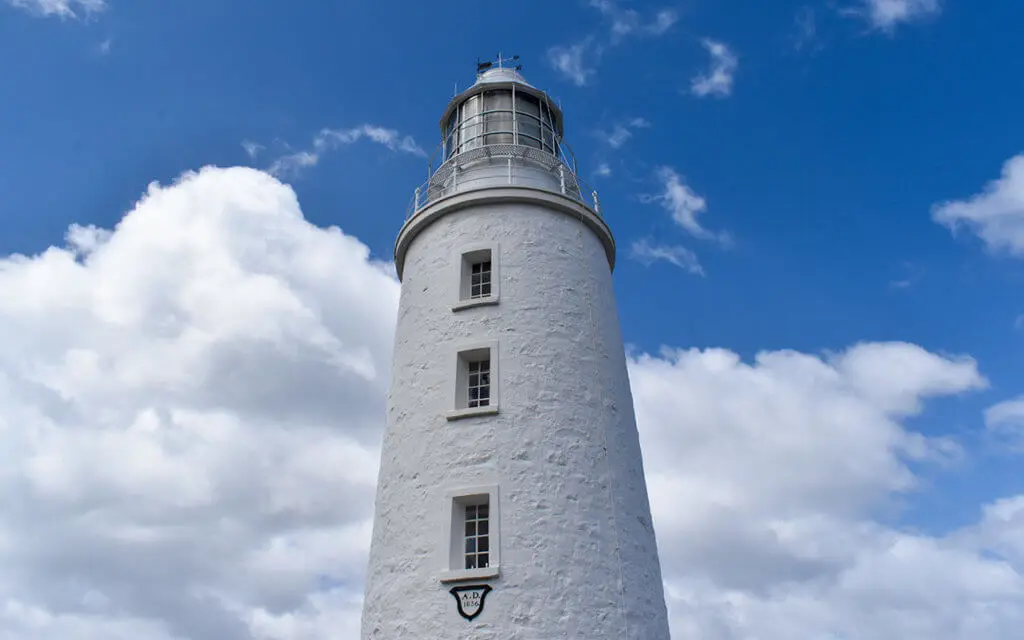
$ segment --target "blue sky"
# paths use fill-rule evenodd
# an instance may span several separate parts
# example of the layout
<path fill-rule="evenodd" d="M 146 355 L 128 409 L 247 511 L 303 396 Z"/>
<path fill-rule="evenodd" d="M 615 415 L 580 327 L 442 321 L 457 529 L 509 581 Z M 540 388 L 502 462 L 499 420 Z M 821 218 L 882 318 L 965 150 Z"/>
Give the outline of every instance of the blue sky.
<path fill-rule="evenodd" d="M 1020 69 L 1011 39 L 997 36 L 1021 17 L 1013 3 L 949 4 L 940 15 L 878 33 L 863 19 L 804 3 L 691 2 L 674 8 L 681 20 L 662 36 L 636 34 L 611 45 L 607 18 L 583 3 L 521 4 L 512 20 L 499 5 L 478 7 L 479 33 L 453 27 L 459 4 L 307 2 L 291 7 L 186 0 L 169 12 L 144 3 L 119 6 L 85 20 L 35 20 L 8 6 L 0 16 L 0 62 L 6 88 L 3 104 L 3 236 L 0 251 L 34 251 L 55 241 L 71 221 L 109 225 L 134 202 L 144 185 L 202 165 L 248 163 L 242 139 L 266 146 L 257 162 L 306 146 L 321 127 L 350 128 L 369 121 L 413 136 L 427 151 L 437 143 L 436 122 L 455 85 L 471 83 L 474 59 L 502 49 L 523 56 L 527 78 L 559 98 L 567 113 L 567 139 L 578 154 L 582 171 L 598 189 L 622 247 L 649 235 L 696 250 L 708 277 L 692 279 L 664 264 L 648 268 L 622 260 L 616 275 L 628 339 L 648 349 L 660 342 L 731 346 L 747 354 L 763 348 L 825 349 L 861 339 L 908 339 L 936 348 L 976 354 L 998 385 L 1000 369 L 1014 365 L 1003 345 L 1016 339 L 1015 264 L 993 259 L 930 221 L 931 205 L 975 193 L 1018 148 L 1020 95 L 1009 81 Z M 319 224 L 336 224 L 367 242 L 375 254 L 387 257 L 409 194 L 426 172 L 426 162 L 358 144 L 340 151 L 293 181 L 309 218 Z M 654 169 L 670 165 L 707 201 L 706 225 L 728 231 L 737 241 L 731 250 L 695 242 L 639 196 L 658 192 Z M 687 93 L 691 78 L 709 65 L 702 37 L 725 42 L 740 60 L 730 97 L 701 99 Z M 583 55 L 596 72 L 579 88 L 548 65 L 548 48 L 590 38 L 602 43 L 605 53 Z M 650 121 L 619 149 L 611 149 L 598 135 L 634 117 Z M 669 290 L 680 305 L 675 313 L 650 314 L 644 301 Z M 814 7 L 815 35 L 798 50 L 800 7 Z M 645 19 L 663 7 L 632 3 Z M 614 169 L 608 178 L 593 175 L 602 161 Z"/>
<path fill-rule="evenodd" d="M 566 114 L 566 140 L 576 152 L 581 175 L 596 188 L 619 245 L 615 282 L 625 340 L 635 352 L 657 353 L 660 348 L 726 348 L 750 362 L 758 352 L 788 350 L 825 357 L 864 342 L 907 342 L 941 356 L 973 358 L 988 384 L 928 402 L 928 411 L 907 417 L 905 425 L 928 436 L 951 436 L 964 450 L 953 462 L 914 467 L 925 490 L 897 497 L 902 509 L 878 508 L 879 521 L 941 537 L 978 521 L 983 504 L 1024 491 L 1015 451 L 986 428 L 984 410 L 1024 393 L 1021 241 L 985 236 L 989 218 L 962 216 L 956 232 L 936 219 L 944 202 L 967 202 L 996 180 L 1024 141 L 1024 58 L 1018 53 L 1024 6 L 1015 1 L 917 0 L 799 0 L 576 1 L 507 3 L 182 0 L 172 3 L 111 1 L 2 0 L 0 15 L 0 254 L 36 255 L 63 242 L 70 224 L 113 228 L 154 180 L 168 185 L 184 172 L 209 165 L 271 168 L 295 190 L 307 220 L 320 227 L 335 225 L 367 245 L 373 257 L 387 261 L 414 187 L 426 178 L 427 159 L 439 140 L 437 122 L 454 90 L 472 83 L 475 59 L 518 53 L 527 79 L 559 100 Z M 1024 196 L 1001 213 L 1024 217 Z M 641 259 L 634 246 L 678 259 Z M 314 145 L 324 129 L 335 131 L 335 141 Z M 282 169 L 306 152 L 306 166 Z"/>

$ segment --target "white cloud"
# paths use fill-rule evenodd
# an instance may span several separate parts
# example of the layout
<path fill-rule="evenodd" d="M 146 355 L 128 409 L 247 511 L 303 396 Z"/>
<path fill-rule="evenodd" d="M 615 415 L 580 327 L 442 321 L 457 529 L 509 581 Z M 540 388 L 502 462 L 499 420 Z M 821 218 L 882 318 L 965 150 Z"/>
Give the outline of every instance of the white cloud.
<path fill-rule="evenodd" d="M 589 5 L 598 10 L 609 23 L 610 27 L 610 36 L 613 43 L 630 36 L 641 35 L 661 35 L 668 31 L 678 20 L 678 14 L 674 10 L 665 8 L 661 9 L 649 20 L 644 20 L 640 13 L 633 9 L 622 8 L 616 0 L 590 0 Z"/>
<path fill-rule="evenodd" d="M 696 254 L 683 246 L 653 245 L 646 238 L 634 242 L 631 247 L 631 257 L 645 264 L 649 265 L 656 261 L 663 260 L 696 275 L 704 276 L 705 274 Z"/>
<path fill-rule="evenodd" d="M 397 131 L 373 125 L 364 125 L 355 128 L 344 130 L 324 128 L 314 139 L 314 148 L 318 151 L 330 150 L 342 145 L 350 144 L 364 138 L 368 139 L 389 149 L 423 157 L 426 157 L 426 153 L 415 141 L 411 136 L 399 134 Z"/>
<path fill-rule="evenodd" d="M 619 148 L 633 137 L 633 131 L 637 129 L 650 127 L 652 123 L 641 117 L 636 117 L 614 125 L 611 131 L 598 131 L 597 134 L 606 144 L 615 149 Z"/>
<path fill-rule="evenodd" d="M 276 159 L 268 168 L 268 172 L 275 176 L 284 177 L 293 176 L 304 168 L 316 166 L 324 154 L 346 145 L 352 144 L 364 138 L 394 151 L 425 158 L 427 154 L 415 141 L 411 136 L 401 134 L 397 131 L 369 124 L 365 124 L 351 129 L 338 129 L 324 128 L 314 138 L 311 149 L 302 150 L 284 155 Z"/>
<path fill-rule="evenodd" d="M 796 33 L 793 39 L 793 46 L 798 51 L 808 50 L 813 52 L 821 47 L 818 41 L 818 18 L 815 10 L 812 6 L 806 5 L 799 8 L 796 13 L 794 18 L 794 22 Z"/>
<path fill-rule="evenodd" d="M 265 147 L 253 141 L 246 140 L 242 142 L 242 146 L 250 160 L 256 160 L 259 154 Z"/>
<path fill-rule="evenodd" d="M 608 163 L 600 163 L 594 172 L 596 176 L 601 177 L 607 177 L 612 175 L 612 170 Z"/>
<path fill-rule="evenodd" d="M 1015 451 L 1024 452 L 1024 397 L 1019 397 L 1012 400 L 1004 401 L 987 409 L 985 413 L 985 421 L 987 429 L 1010 448 Z"/>
<path fill-rule="evenodd" d="M 923 412 L 928 399 L 964 393 L 987 385 L 972 359 L 944 357 L 905 343 L 868 343 L 825 358 L 790 351 L 762 352 L 750 363 L 729 350 L 667 350 L 659 356 L 639 355 L 630 360 L 630 371 L 672 621 L 673 637 L 775 640 L 798 638 L 842 638 L 846 640 L 965 640 L 1013 637 L 1024 618 L 1024 544 L 1024 499 L 991 505 L 979 524 L 940 537 L 894 528 L 875 519 L 881 510 L 889 513 L 902 496 L 924 489 L 913 468 L 957 455 L 958 447 L 945 438 L 931 438 L 911 430 L 904 421 Z"/>
<path fill-rule="evenodd" d="M 554 69 L 577 86 L 582 86 L 586 85 L 595 72 L 595 68 L 590 64 L 589 58 L 594 61 L 600 56 L 601 49 L 595 46 L 592 39 L 586 39 L 570 46 L 553 46 L 548 51 L 548 59 Z"/>
<path fill-rule="evenodd" d="M 577 86 L 585 86 L 596 72 L 596 66 L 607 47 L 618 45 L 628 38 L 646 36 L 659 36 L 667 33 L 679 18 L 675 10 L 668 8 L 660 9 L 647 19 L 634 9 L 622 8 L 617 0 L 590 0 L 589 5 L 600 13 L 608 24 L 608 36 L 593 33 L 572 45 L 559 45 L 548 48 L 548 61 L 556 71 Z"/>
<path fill-rule="evenodd" d="M 697 218 L 707 210 L 707 201 L 684 183 L 682 177 L 673 169 L 669 167 L 661 167 L 657 170 L 656 175 L 663 189 L 662 193 L 655 195 L 645 195 L 640 197 L 642 201 L 648 203 L 658 203 L 671 214 L 674 221 L 685 230 L 695 237 L 708 240 L 714 240 L 724 245 L 731 245 L 731 237 L 726 233 L 715 233 L 708 230 L 700 224 Z"/>
<path fill-rule="evenodd" d="M 221 640 L 356 637 L 362 586 L 398 290 L 391 265 L 372 261 L 365 245 L 335 229 L 321 229 L 305 222 L 293 191 L 265 173 L 245 168 L 206 168 L 164 188 L 155 184 L 113 230 L 74 226 L 69 230 L 66 247 L 0 259 L 0 462 L 0 637 L 43 639 Z"/>
<path fill-rule="evenodd" d="M 738 67 L 738 57 L 723 43 L 709 39 L 703 39 L 702 44 L 710 55 L 710 67 L 708 71 L 694 77 L 691 82 L 691 92 L 700 97 L 712 96 L 725 97 L 731 95 L 733 87 L 735 74 Z"/>
<path fill-rule="evenodd" d="M 106 0 L 7 0 L 8 4 L 16 8 L 22 9 L 34 14 L 45 17 L 53 16 L 65 19 L 75 19 L 87 17 L 93 14 L 102 12 L 108 8 Z"/>
<path fill-rule="evenodd" d="M 942 8 L 939 0 L 863 0 L 863 5 L 855 11 L 869 21 L 873 28 L 891 33 L 899 24 L 916 22 L 939 14 Z"/>
<path fill-rule="evenodd" d="M 1019 257 L 1024 255 L 1024 153 L 1010 159 L 1004 164 L 1001 177 L 985 186 L 982 192 L 966 200 L 944 202 L 933 207 L 932 216 L 935 221 L 955 231 L 963 226 L 977 234 L 992 251 L 1005 251 Z"/>
<path fill-rule="evenodd" d="M 916 264 L 911 262 L 904 262 L 901 266 L 902 276 L 889 281 L 889 288 L 896 290 L 905 290 L 917 284 L 924 275 L 924 270 Z"/>
<path fill-rule="evenodd" d="M 169 186 L 154 185 L 114 229 L 73 226 L 63 247 L 0 260 L 0 512 L 0 638 L 44 640 L 310 640 L 357 637 L 375 477 L 398 293 L 392 265 L 374 261 L 358 239 L 305 222 L 294 192 L 267 174 L 248 168 L 206 168 Z M 788 351 L 763 352 L 749 363 L 727 349 L 673 350 L 630 358 L 630 370 L 675 636 L 719 639 L 969 640 L 1014 637 L 1024 620 L 1024 495 L 988 503 L 978 523 L 942 537 L 904 531 L 876 520 L 877 513 L 923 485 L 913 469 L 958 455 L 956 443 L 915 432 L 905 423 L 925 410 L 929 400 L 982 388 L 986 383 L 971 358 L 940 356 L 908 343 L 867 343 L 824 357 Z"/>

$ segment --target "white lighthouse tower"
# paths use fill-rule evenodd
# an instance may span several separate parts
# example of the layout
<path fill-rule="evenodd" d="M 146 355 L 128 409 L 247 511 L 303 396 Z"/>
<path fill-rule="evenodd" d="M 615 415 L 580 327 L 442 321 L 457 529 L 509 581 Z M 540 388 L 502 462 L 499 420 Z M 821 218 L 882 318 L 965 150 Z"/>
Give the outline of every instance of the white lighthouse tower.
<path fill-rule="evenodd" d="M 402 287 L 362 625 L 362 640 L 557 640 L 669 640 L 669 631 L 660 570 L 612 282 L 615 244 L 593 193 L 583 187 L 563 138 L 563 115 L 557 104 L 501 60 L 480 65 L 476 83 L 451 100 L 443 116 L 439 165 L 418 190 L 396 244 L 395 259 Z"/>

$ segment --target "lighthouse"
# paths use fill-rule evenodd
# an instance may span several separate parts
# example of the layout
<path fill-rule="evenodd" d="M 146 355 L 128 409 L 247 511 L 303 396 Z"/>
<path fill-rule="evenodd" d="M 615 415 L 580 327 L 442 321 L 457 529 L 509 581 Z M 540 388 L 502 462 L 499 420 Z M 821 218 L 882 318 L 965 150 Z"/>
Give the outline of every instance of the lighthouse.
<path fill-rule="evenodd" d="M 667 613 L 623 345 L 612 284 L 616 245 L 595 193 L 584 185 L 564 136 L 563 113 L 557 104 L 499 55 L 498 61 L 479 64 L 475 84 L 451 99 L 440 120 L 442 139 L 426 183 L 416 188 L 394 250 L 401 291 L 362 622 L 362 640 L 557 640 L 669 640 Z"/>

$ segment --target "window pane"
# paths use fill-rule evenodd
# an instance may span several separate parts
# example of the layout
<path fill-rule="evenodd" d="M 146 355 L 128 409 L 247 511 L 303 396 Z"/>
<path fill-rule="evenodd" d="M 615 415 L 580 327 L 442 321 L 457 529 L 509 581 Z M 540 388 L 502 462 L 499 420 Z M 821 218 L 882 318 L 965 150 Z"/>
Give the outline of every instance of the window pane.
<path fill-rule="evenodd" d="M 481 520 L 478 525 L 478 530 L 480 535 L 487 535 L 489 532 L 489 524 L 488 520 Z"/>
<path fill-rule="evenodd" d="M 484 568 L 489 567 L 489 554 L 479 554 L 477 557 L 477 563 L 480 568 Z"/>
<path fill-rule="evenodd" d="M 510 90 L 497 90 L 486 93 L 485 110 L 491 112 L 486 114 L 486 130 L 489 134 L 486 139 L 486 144 L 510 143 L 513 141 L 512 130 L 513 125 L 512 118 L 512 95 Z"/>
<path fill-rule="evenodd" d="M 466 505 L 466 519 L 468 520 L 476 518 L 478 510 L 476 505 Z"/>
<path fill-rule="evenodd" d="M 489 505 L 485 503 L 477 506 L 477 512 L 480 518 L 487 518 L 489 511 Z"/>
<path fill-rule="evenodd" d="M 476 563 L 476 555 L 466 555 L 465 568 L 468 569 L 473 569 L 477 568 Z"/>
<path fill-rule="evenodd" d="M 465 536 L 475 536 L 477 532 L 477 526 L 476 522 L 467 522 L 465 528 Z"/>
<path fill-rule="evenodd" d="M 464 151 L 468 149 L 477 147 L 482 144 L 482 140 L 481 136 L 483 127 L 479 116 L 480 110 L 480 96 L 474 96 L 466 100 L 462 108 L 461 142 L 460 151 Z"/>
<path fill-rule="evenodd" d="M 476 552 L 476 538 L 467 538 L 465 542 L 466 546 L 466 553 L 472 553 Z"/>
<path fill-rule="evenodd" d="M 489 541 L 487 537 L 483 537 L 478 540 L 478 551 L 482 553 L 489 551 Z"/>
<path fill-rule="evenodd" d="M 488 283 L 484 283 L 481 288 L 482 296 L 486 296 L 490 295 L 491 291 L 491 285 L 488 281 Z"/>

